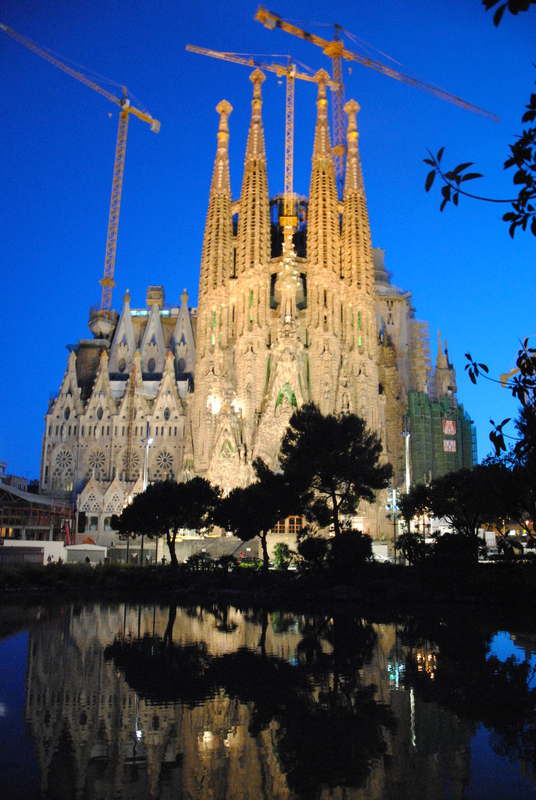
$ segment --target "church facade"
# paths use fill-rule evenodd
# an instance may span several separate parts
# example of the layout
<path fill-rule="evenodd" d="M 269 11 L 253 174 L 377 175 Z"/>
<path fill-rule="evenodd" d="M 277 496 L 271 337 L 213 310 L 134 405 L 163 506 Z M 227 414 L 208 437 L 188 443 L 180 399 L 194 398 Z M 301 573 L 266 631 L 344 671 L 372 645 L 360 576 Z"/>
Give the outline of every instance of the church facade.
<path fill-rule="evenodd" d="M 72 346 L 64 379 L 46 414 L 39 491 L 64 499 L 76 496 L 77 511 L 87 519 L 87 530 L 97 543 L 110 544 L 115 540 L 109 519 L 150 481 L 183 480 L 199 474 L 226 490 L 248 484 L 253 478 L 252 462 L 259 456 L 276 470 L 280 443 L 294 409 L 313 401 L 325 414 L 357 413 L 382 439 L 384 456 L 394 466 L 396 486 L 403 485 L 406 465 L 404 436 L 408 411 L 417 419 L 425 401 L 440 408 L 439 418 L 458 422 L 444 427 L 444 438 L 460 466 L 472 466 L 470 421 L 457 402 L 454 370 L 440 342 L 435 368 L 431 366 L 428 325 L 415 319 L 410 294 L 391 284 L 380 249 L 373 250 L 359 153 L 356 117 L 359 107 L 353 100 L 346 104 L 348 149 L 343 200 L 338 199 L 327 111 L 326 87 L 329 76 L 323 69 L 317 75 L 317 114 L 309 196 L 304 205 L 306 217 L 298 231 L 289 223 L 280 230 L 274 221 L 268 186 L 262 115 L 262 71 L 252 72 L 253 102 L 240 199 L 232 200 L 228 152 L 230 103 L 220 102 L 217 146 L 202 252 L 197 310 L 189 307 L 186 289 L 177 305 L 166 304 L 163 287 L 149 286 L 145 308 L 134 308 L 127 289 L 120 314 L 114 313 L 106 331 L 94 314 L 89 321 L 95 337 Z M 376 537 L 387 525 L 380 504 L 359 509 L 358 525 Z"/>

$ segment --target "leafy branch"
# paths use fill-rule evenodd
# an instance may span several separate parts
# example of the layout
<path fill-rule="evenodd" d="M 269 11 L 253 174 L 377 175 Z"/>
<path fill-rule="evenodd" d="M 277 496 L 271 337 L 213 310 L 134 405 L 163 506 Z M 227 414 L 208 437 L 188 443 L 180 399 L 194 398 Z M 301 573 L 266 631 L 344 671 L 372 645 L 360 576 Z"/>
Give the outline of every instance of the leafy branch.
<path fill-rule="evenodd" d="M 497 28 L 501 20 L 505 10 L 508 9 L 511 14 L 515 16 L 520 12 L 526 12 L 530 6 L 536 4 L 536 0 L 506 0 L 495 12 L 493 19 L 494 24 Z M 481 0 L 487 11 L 497 5 L 500 0 Z"/>
<path fill-rule="evenodd" d="M 517 141 L 509 145 L 510 155 L 504 164 L 504 169 L 517 168 L 512 181 L 520 189 L 517 197 L 509 199 L 491 198 L 471 193 L 461 187 L 463 183 L 483 177 L 481 173 L 466 171 L 473 166 L 473 162 L 465 162 L 450 170 L 444 170 L 441 165 L 444 147 L 439 150 L 436 157 L 428 150 L 430 158 L 423 159 L 425 163 L 433 168 L 426 177 L 425 186 L 426 193 L 430 191 L 437 175 L 443 181 L 441 189 L 442 201 L 440 207 L 441 212 L 450 201 L 457 207 L 460 194 L 473 199 L 486 202 L 511 204 L 512 209 L 503 215 L 502 219 L 509 224 L 509 234 L 513 238 L 517 227 L 525 231 L 530 224 L 530 232 L 536 237 L 536 127 L 529 127 L 517 137 Z M 526 111 L 522 118 L 522 123 L 533 123 L 536 119 L 536 94 L 532 92 L 529 103 L 525 106 Z M 491 8 L 498 0 L 487 0 Z M 535 4 L 536 0 L 529 0 Z"/>
<path fill-rule="evenodd" d="M 482 377 L 495 383 L 499 383 L 505 388 L 509 389 L 513 397 L 517 399 L 524 408 L 536 406 L 536 348 L 528 347 L 528 338 L 524 338 L 518 353 L 515 369 L 507 375 L 501 376 L 500 381 L 488 376 L 489 371 L 486 365 L 475 361 L 468 352 L 464 355 L 468 361 L 465 368 L 473 384 L 477 383 L 477 378 Z M 506 451 L 504 427 L 512 418 L 508 418 L 497 424 L 491 419 L 492 430 L 489 435 L 490 440 L 494 446 L 497 456 Z M 514 450 L 514 455 L 521 455 L 524 447 L 523 439 L 515 439 Z M 511 439 L 514 437 L 505 437 Z"/>

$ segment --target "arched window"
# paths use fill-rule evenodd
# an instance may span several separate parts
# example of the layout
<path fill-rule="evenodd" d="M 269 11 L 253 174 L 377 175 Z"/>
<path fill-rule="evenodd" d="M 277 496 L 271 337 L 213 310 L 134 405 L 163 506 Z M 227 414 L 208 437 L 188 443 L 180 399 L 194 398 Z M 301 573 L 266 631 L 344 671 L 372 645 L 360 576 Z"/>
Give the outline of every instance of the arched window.
<path fill-rule="evenodd" d="M 74 469 L 74 460 L 72 454 L 64 449 L 62 449 L 54 455 L 53 461 L 52 482 L 52 489 L 57 491 L 70 492 L 73 490 Z"/>

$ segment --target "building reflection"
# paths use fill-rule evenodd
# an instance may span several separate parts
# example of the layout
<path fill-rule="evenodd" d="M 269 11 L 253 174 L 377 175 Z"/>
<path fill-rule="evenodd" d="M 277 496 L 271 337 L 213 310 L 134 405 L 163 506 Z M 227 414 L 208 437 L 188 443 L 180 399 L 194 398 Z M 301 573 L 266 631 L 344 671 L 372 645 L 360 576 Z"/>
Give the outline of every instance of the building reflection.
<path fill-rule="evenodd" d="M 476 726 L 428 698 L 407 677 L 415 673 L 431 683 L 441 668 L 441 654 L 426 642 L 407 644 L 394 624 L 370 624 L 356 618 L 255 613 L 217 606 L 170 609 L 164 606 L 95 605 L 66 607 L 31 626 L 28 650 L 26 714 L 41 770 L 41 785 L 44 797 L 65 798 L 267 798 L 310 797 L 373 800 L 386 797 L 461 798 L 470 780 L 470 741 Z"/>

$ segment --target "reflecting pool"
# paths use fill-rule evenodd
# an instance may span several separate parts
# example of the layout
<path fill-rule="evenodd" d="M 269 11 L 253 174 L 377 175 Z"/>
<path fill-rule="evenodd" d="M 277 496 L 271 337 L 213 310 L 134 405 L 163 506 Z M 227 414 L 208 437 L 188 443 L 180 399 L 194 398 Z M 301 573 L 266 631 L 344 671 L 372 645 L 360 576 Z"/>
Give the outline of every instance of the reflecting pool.
<path fill-rule="evenodd" d="M 59 798 L 82 800 L 196 798 L 237 800 L 331 798 L 339 800 L 416 799 L 536 798 L 536 684 L 533 679 L 536 624 L 518 621 L 516 628 L 484 620 L 475 612 L 367 619 L 351 606 L 324 613 L 266 612 L 223 605 L 181 607 L 147 604 L 104 603 L 3 605 L 0 609 L 0 797 L 4 800 Z"/>

